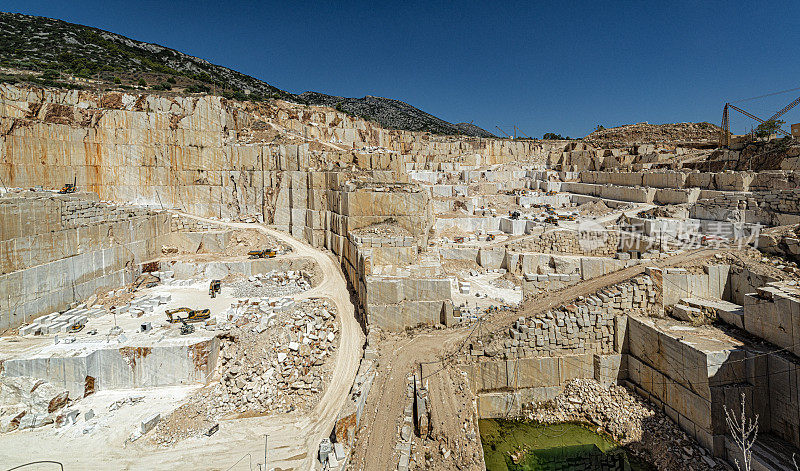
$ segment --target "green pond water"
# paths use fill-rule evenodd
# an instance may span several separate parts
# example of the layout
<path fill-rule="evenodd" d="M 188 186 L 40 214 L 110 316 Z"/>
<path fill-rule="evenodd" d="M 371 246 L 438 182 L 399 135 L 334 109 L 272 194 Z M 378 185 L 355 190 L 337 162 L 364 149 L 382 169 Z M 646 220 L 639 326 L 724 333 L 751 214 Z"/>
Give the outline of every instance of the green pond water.
<path fill-rule="evenodd" d="M 479 423 L 481 437 L 487 471 L 510 471 L 591 470 L 652 471 L 654 468 L 629 456 L 622 447 L 606 436 L 597 433 L 581 424 L 567 423 L 546 425 L 528 422 L 493 419 L 481 419 Z M 512 458 L 512 453 L 517 453 L 518 459 L 516 464 Z"/>

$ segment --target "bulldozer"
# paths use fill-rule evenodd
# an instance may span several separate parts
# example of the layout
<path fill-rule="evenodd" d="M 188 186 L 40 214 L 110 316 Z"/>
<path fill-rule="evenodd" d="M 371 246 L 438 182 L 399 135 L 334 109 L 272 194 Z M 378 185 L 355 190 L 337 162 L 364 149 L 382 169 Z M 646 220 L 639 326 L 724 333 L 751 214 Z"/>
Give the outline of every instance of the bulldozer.
<path fill-rule="evenodd" d="M 59 194 L 66 194 L 75 193 L 77 189 L 76 183 L 76 176 L 75 179 L 73 183 L 66 183 L 59 192 Z"/>
<path fill-rule="evenodd" d="M 82 331 L 85 326 L 85 324 L 75 324 L 71 326 L 68 331 L 70 333 L 76 333 Z"/>
<path fill-rule="evenodd" d="M 187 307 L 183 307 L 175 309 L 167 310 L 166 313 L 169 323 L 176 323 L 180 322 L 184 323 L 189 322 L 197 322 L 211 318 L 210 317 L 210 309 L 194 310 Z M 185 312 L 185 316 L 179 315 Z"/>
<path fill-rule="evenodd" d="M 252 250 L 247 253 L 250 258 L 273 258 L 277 255 L 277 251 L 274 249 L 264 249 L 262 250 Z"/>
<path fill-rule="evenodd" d="M 215 298 L 218 293 L 220 293 L 221 289 L 221 280 L 217 279 L 212 279 L 210 283 L 209 292 L 209 294 L 211 298 Z"/>

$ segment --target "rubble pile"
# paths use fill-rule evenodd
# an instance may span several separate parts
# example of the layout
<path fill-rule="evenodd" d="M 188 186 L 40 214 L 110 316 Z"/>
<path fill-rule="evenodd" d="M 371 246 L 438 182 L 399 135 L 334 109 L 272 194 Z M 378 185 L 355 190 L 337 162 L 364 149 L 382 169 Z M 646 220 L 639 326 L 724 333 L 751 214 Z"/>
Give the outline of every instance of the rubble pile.
<path fill-rule="evenodd" d="M 255 415 L 270 413 L 284 413 L 311 408 L 316 404 L 329 371 L 326 362 L 332 356 L 336 346 L 339 327 L 336 320 L 334 307 L 327 301 L 314 299 L 298 303 L 292 311 L 287 309 L 265 314 L 252 309 L 239 314 L 238 321 L 221 339 L 220 353 L 214 382 L 196 394 L 157 426 L 153 442 L 162 445 L 170 445 L 184 438 L 204 433 L 221 417 L 244 414 Z"/>
<path fill-rule="evenodd" d="M 267 273 L 261 273 L 250 276 L 245 280 L 238 282 L 232 283 L 233 292 L 232 296 L 238 298 L 251 298 L 285 296 L 307 290 L 311 288 L 310 274 L 302 271 L 289 271 L 285 272 L 271 271 Z"/>
<path fill-rule="evenodd" d="M 698 444 L 661 412 L 656 410 L 644 400 L 624 387 L 615 385 L 605 386 L 592 379 L 575 379 L 566 384 L 562 393 L 553 400 L 535 404 L 526 414 L 527 419 L 543 423 L 588 422 L 599 427 L 628 448 L 630 452 L 646 461 L 654 464 L 660 470 L 678 471 L 693 470 L 727 469 L 710 456 L 708 451 Z"/>
<path fill-rule="evenodd" d="M 716 142 L 719 138 L 720 128 L 710 123 L 702 122 L 696 123 L 653 124 L 641 123 L 597 130 L 586 136 L 585 141 L 601 147 L 625 146 L 643 143 L 668 143 L 673 145 L 677 143 L 709 143 Z"/>
<path fill-rule="evenodd" d="M 600 216 L 604 216 L 614 211 L 606 205 L 602 200 L 597 200 L 599 201 L 594 201 L 583 204 L 577 207 L 576 211 L 581 215 Z"/>
<path fill-rule="evenodd" d="M 385 222 L 384 223 L 376 224 L 363 228 L 351 231 L 354 235 L 358 235 L 362 236 L 367 235 L 374 235 L 387 237 L 396 236 L 410 236 L 411 234 L 409 231 L 395 223 Z"/>
<path fill-rule="evenodd" d="M 786 226 L 762 232 L 759 236 L 757 248 L 765 254 L 780 256 L 800 261 L 800 223 L 792 226 Z"/>

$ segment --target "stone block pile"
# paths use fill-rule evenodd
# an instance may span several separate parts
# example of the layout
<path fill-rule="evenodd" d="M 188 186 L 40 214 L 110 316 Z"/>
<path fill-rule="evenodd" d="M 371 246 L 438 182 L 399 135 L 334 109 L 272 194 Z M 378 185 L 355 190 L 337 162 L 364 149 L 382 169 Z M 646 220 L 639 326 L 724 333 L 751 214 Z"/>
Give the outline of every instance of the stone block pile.
<path fill-rule="evenodd" d="M 246 279 L 232 284 L 233 290 L 232 296 L 239 298 L 256 298 L 286 296 L 307 290 L 311 288 L 310 274 L 303 271 L 297 271 L 291 270 L 286 272 L 272 271 L 265 273 L 260 273 L 250 276 Z"/>
<path fill-rule="evenodd" d="M 610 354 L 621 349 L 622 338 L 620 330 L 624 329 L 625 315 L 635 312 L 647 315 L 656 307 L 656 290 L 650 277 L 645 275 L 599 291 L 593 295 L 579 298 L 574 302 L 529 318 L 519 318 L 509 330 L 508 338 L 502 340 L 501 346 L 495 343 L 485 349 L 473 343 L 472 356 L 491 356 L 500 355 L 504 358 L 524 358 L 534 356 L 548 356 L 568 354 Z"/>
<path fill-rule="evenodd" d="M 95 201 L 82 196 L 56 197 L 61 203 L 61 223 L 64 229 L 103 223 L 114 223 L 136 218 L 153 216 L 155 212 L 147 207 L 122 206 L 107 202 Z"/>
<path fill-rule="evenodd" d="M 229 334 L 236 340 L 224 340 L 220 352 L 220 383 L 214 390 L 213 407 L 218 415 L 251 411 L 259 412 L 278 411 L 285 412 L 313 405 L 313 397 L 323 390 L 324 362 L 330 357 L 335 347 L 338 330 L 334 310 L 327 301 L 311 300 L 300 304 L 290 313 L 284 311 L 281 315 L 266 315 L 259 319 L 232 329 Z M 266 320 L 270 325 L 263 331 L 260 325 Z"/>
<path fill-rule="evenodd" d="M 416 245 L 414 237 L 410 236 L 378 236 L 366 234 L 364 235 L 353 235 L 354 242 L 365 247 L 408 247 Z"/>
<path fill-rule="evenodd" d="M 128 314 L 132 317 L 140 317 L 146 314 L 151 314 L 160 304 L 165 304 L 171 300 L 171 294 L 166 293 L 162 294 L 156 294 L 137 297 L 129 303 L 115 307 L 115 312 L 118 314 Z"/>
<path fill-rule="evenodd" d="M 326 300 L 310 299 L 297 304 L 290 309 L 264 313 L 257 302 L 249 301 L 247 311 L 238 315 L 233 322 L 221 327 L 226 333 L 221 337 L 217 365 L 211 376 L 212 382 L 210 386 L 199 391 L 159 423 L 151 440 L 160 445 L 169 446 L 185 438 L 199 436 L 207 432 L 220 418 L 245 413 L 256 415 L 310 410 L 318 401 L 332 367 L 328 362 L 338 344 L 338 323 L 334 306 Z"/>
<path fill-rule="evenodd" d="M 620 232 L 612 230 L 581 231 L 566 229 L 558 229 L 507 244 L 508 248 L 516 251 L 527 252 L 552 253 L 560 253 L 577 255 L 613 257 L 619 251 Z"/>
<path fill-rule="evenodd" d="M 183 216 L 184 215 L 172 213 L 170 220 L 170 227 L 172 232 L 201 232 L 225 229 L 226 226 L 192 218 Z"/>
<path fill-rule="evenodd" d="M 88 307 L 84 304 L 77 306 L 62 313 L 56 312 L 37 318 L 34 322 L 21 326 L 18 333 L 23 336 L 28 335 L 40 335 L 64 333 L 69 333 L 73 327 L 85 325 L 89 318 L 93 318 L 105 314 L 106 311 L 101 307 Z"/>

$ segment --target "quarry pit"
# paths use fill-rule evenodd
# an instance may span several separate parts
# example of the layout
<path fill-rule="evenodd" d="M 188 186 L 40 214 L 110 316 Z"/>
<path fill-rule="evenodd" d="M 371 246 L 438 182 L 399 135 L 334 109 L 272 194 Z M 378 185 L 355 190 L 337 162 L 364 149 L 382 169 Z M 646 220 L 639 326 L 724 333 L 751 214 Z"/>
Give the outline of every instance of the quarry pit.
<path fill-rule="evenodd" d="M 330 108 L 274 100 L 257 104 L 207 95 L 163 96 L 157 94 L 43 89 L 0 83 L 0 462 L 16 465 L 47 441 L 41 454 L 77 469 L 228 469 L 247 456 L 269 455 L 270 469 L 486 469 L 480 421 L 513 419 L 552 425 L 579 421 L 658 470 L 727 470 L 738 456 L 723 410 L 738 410 L 744 396 L 747 417 L 760 417 L 752 469 L 792 469 L 792 453 L 800 448 L 800 349 L 800 197 L 799 146 L 793 141 L 765 168 L 742 170 L 743 148 L 716 149 L 711 131 L 690 122 L 665 128 L 671 139 L 630 141 L 508 139 L 442 135 L 389 129 Z M 520 461 L 527 452 L 522 446 L 503 456 Z M 65 182 L 75 182 L 78 191 L 59 193 Z M 107 450 L 100 456 L 83 453 L 89 447 Z"/>

